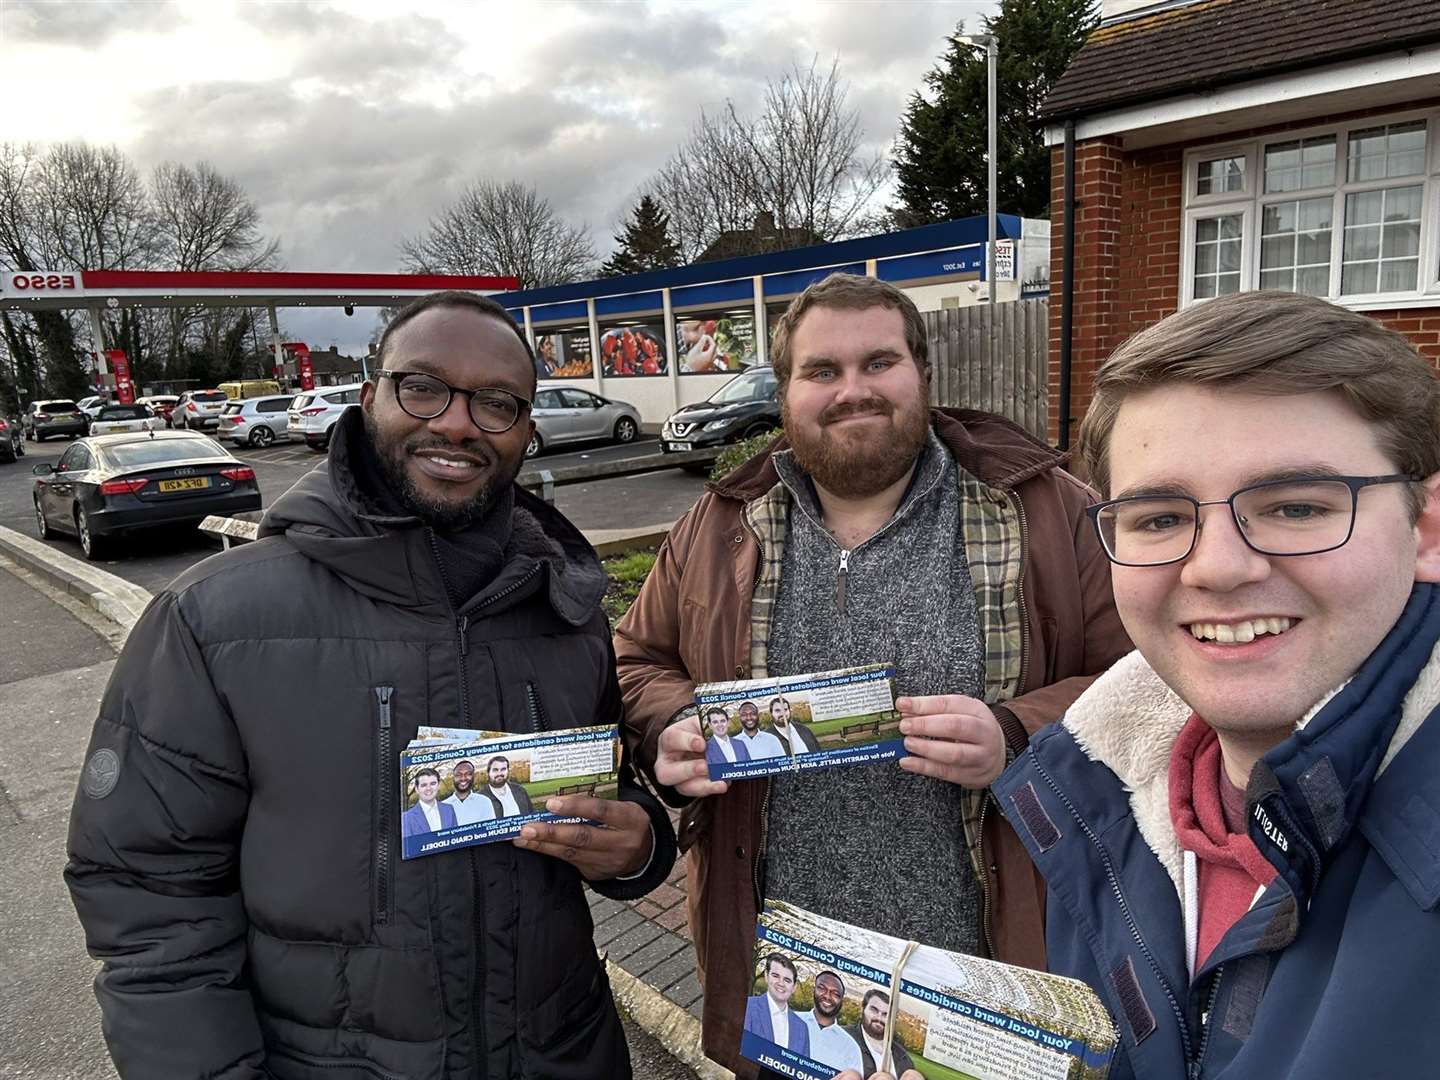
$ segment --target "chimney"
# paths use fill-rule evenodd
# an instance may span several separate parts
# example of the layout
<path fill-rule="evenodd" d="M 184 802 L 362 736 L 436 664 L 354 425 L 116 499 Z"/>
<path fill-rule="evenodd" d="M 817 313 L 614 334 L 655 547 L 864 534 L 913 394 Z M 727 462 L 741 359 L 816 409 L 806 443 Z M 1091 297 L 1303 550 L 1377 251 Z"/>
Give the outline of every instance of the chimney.
<path fill-rule="evenodd" d="M 776 228 L 774 214 L 769 211 L 761 211 L 756 214 L 754 221 L 754 231 L 757 236 L 770 236 L 775 234 Z"/>

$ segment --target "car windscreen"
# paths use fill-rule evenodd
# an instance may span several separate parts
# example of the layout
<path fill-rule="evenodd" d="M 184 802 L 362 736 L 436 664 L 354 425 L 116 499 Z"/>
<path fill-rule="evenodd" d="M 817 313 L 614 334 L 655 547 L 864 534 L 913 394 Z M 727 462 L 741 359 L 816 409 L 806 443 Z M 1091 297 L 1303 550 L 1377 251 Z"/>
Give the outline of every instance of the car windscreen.
<path fill-rule="evenodd" d="M 140 405 L 120 405 L 118 406 L 108 406 L 101 409 L 97 417 L 98 421 L 113 421 L 139 419 L 146 419 L 149 414 L 146 408 Z"/>
<path fill-rule="evenodd" d="M 226 459 L 230 457 L 227 451 L 208 439 L 201 438 L 187 439 L 160 439 L 119 443 L 106 446 L 103 451 L 106 458 L 118 468 L 123 470 L 138 469 L 186 459 Z"/>
<path fill-rule="evenodd" d="M 73 413 L 79 411 L 79 407 L 74 401 L 66 400 L 56 400 L 38 403 L 37 411 L 52 413 Z"/>
<path fill-rule="evenodd" d="M 710 403 L 727 404 L 769 400 L 773 398 L 776 384 L 774 373 L 769 368 L 743 373 L 717 390 L 707 399 Z"/>
<path fill-rule="evenodd" d="M 192 393 L 192 400 L 199 402 L 213 403 L 218 402 L 223 402 L 229 400 L 226 394 L 220 391 L 205 391 Z"/>

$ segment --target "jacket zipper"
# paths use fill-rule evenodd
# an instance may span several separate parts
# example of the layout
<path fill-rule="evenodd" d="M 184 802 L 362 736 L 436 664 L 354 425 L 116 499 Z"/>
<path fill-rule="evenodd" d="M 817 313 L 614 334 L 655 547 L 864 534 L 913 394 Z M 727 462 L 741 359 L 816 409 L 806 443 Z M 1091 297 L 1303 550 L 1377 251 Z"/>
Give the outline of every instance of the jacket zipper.
<path fill-rule="evenodd" d="M 534 682 L 527 681 L 526 686 L 527 699 L 531 722 L 531 729 L 534 734 L 549 730 L 549 726 L 545 714 L 543 704 L 540 699 L 537 688 Z"/>
<path fill-rule="evenodd" d="M 1026 562 L 1028 539 L 1028 525 L 1023 504 L 1018 494 L 1014 494 L 1013 498 L 1020 526 L 1020 568 L 1017 578 L 1017 602 L 1021 618 L 1021 642 L 1020 657 L 1015 696 L 1019 696 L 1023 691 L 1030 652 L 1029 625 L 1025 607 L 1024 570 Z"/>
<path fill-rule="evenodd" d="M 1207 996 L 1207 1000 L 1200 1017 L 1200 1045 L 1195 1059 L 1187 1064 L 1187 1080 L 1199 1080 L 1203 1070 L 1203 1062 L 1209 1040 L 1211 1028 L 1209 1020 L 1218 999 L 1223 969 L 1223 964 L 1215 973 L 1211 981 L 1211 986 Z"/>
<path fill-rule="evenodd" d="M 991 896 L 988 878 L 989 870 L 988 863 L 985 858 L 983 830 L 989 806 L 993 799 L 987 788 L 983 795 L 976 828 L 976 849 L 978 858 L 982 908 L 981 929 L 984 937 L 988 958 L 992 960 L 998 959 L 991 926 Z"/>
<path fill-rule="evenodd" d="M 457 615 L 451 595 L 449 582 L 434 534 L 428 528 L 426 534 L 440 577 L 447 607 L 451 613 L 454 624 L 457 647 L 461 711 L 461 728 L 469 728 L 470 711 L 466 657 L 468 650 L 467 632 L 468 628 L 468 615 Z"/>
<path fill-rule="evenodd" d="M 469 852 L 470 868 L 472 883 L 472 931 L 475 951 L 474 972 L 474 989 L 471 996 L 471 1014 L 474 1051 L 473 1080 L 485 1080 L 488 1073 L 486 1060 L 488 1049 L 484 1017 L 484 1005 L 486 994 L 486 975 L 484 966 L 486 929 L 483 898 L 485 893 L 481 878 L 478 854 L 478 848 L 472 847 Z"/>
<path fill-rule="evenodd" d="M 846 602 L 846 589 L 848 573 L 848 564 L 851 552 L 843 548 L 840 553 L 835 592 L 836 609 L 842 615 L 847 613 Z"/>
<path fill-rule="evenodd" d="M 379 725 L 377 733 L 375 889 L 375 922 L 379 925 L 387 925 L 390 915 L 390 871 L 393 824 L 390 816 L 391 798 L 398 800 L 398 777 L 393 773 L 392 706 L 393 687 L 385 686 L 373 688 L 378 703 Z"/>
<path fill-rule="evenodd" d="M 1061 801 L 1094 847 L 1101 860 L 1106 877 L 1133 939 L 1140 950 L 1166 997 L 1178 1025 L 1183 1054 L 1187 1062 L 1193 1062 L 1190 1027 L 1184 1011 L 1164 977 L 1156 959 L 1140 933 L 1129 905 L 1122 891 L 1110 857 L 1093 831 L 1078 813 L 1073 804 L 1041 764 L 1033 746 L 1029 751 L 1034 768 L 1057 798 Z"/>

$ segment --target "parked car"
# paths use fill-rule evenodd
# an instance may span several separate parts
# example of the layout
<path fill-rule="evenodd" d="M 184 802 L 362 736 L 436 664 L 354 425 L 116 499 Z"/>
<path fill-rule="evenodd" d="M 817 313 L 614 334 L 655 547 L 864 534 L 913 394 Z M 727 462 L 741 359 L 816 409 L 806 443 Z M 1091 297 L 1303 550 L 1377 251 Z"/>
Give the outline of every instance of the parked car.
<path fill-rule="evenodd" d="M 254 471 L 214 441 L 196 433 L 163 431 L 99 436 L 78 440 L 63 453 L 57 464 L 36 464 L 32 498 L 38 534 L 43 540 L 57 533 L 75 534 L 87 559 L 101 558 L 116 538 L 147 528 L 199 523 L 206 515 L 230 515 L 262 508 Z"/>
<path fill-rule="evenodd" d="M 171 426 L 183 430 L 214 428 L 218 426 L 221 410 L 229 398 L 219 389 L 184 391 L 178 398 L 171 415 Z"/>
<path fill-rule="evenodd" d="M 216 438 L 240 445 L 263 447 L 271 445 L 277 438 L 289 441 L 288 409 L 295 396 L 288 395 L 268 396 L 229 402 L 223 407 Z"/>
<path fill-rule="evenodd" d="M 716 389 L 705 401 L 683 406 L 670 416 L 661 427 L 662 452 L 683 452 L 738 441 L 780 427 L 781 417 L 777 394 L 777 383 L 773 369 L 767 365 L 750 368 Z"/>
<path fill-rule="evenodd" d="M 346 409 L 359 404 L 362 382 L 331 387 L 321 387 L 311 391 L 304 391 L 294 397 L 289 406 L 287 429 L 291 436 L 300 436 L 313 451 L 322 452 L 327 449 L 334 424 Z"/>
<path fill-rule="evenodd" d="M 148 406 L 136 403 L 127 405 L 123 404 L 106 405 L 91 422 L 89 435 L 115 434 L 125 432 L 142 432 L 165 429 L 165 421 L 154 413 Z"/>
<path fill-rule="evenodd" d="M 178 395 L 153 395 L 136 399 L 137 403 L 147 405 L 151 408 L 164 420 L 167 427 L 171 425 L 171 416 L 178 399 Z"/>
<path fill-rule="evenodd" d="M 0 463 L 11 463 L 25 454 L 24 441 L 19 422 L 12 418 L 0 417 Z"/>
<path fill-rule="evenodd" d="M 602 439 L 625 443 L 633 441 L 641 431 L 639 411 L 629 403 L 605 398 L 579 388 L 542 385 L 538 389 L 531 413 L 536 427 L 526 451 L 526 457 L 532 457 L 551 446 L 568 442 Z"/>
<path fill-rule="evenodd" d="M 93 395 L 81 399 L 77 402 L 77 406 L 90 422 L 94 420 L 102 408 L 111 403 L 110 398 L 106 395 Z"/>
<path fill-rule="evenodd" d="M 242 380 L 220 383 L 217 387 L 233 401 L 265 396 L 275 396 L 281 394 L 281 386 L 278 381 L 271 379 L 261 379 L 257 380 Z"/>
<path fill-rule="evenodd" d="M 31 401 L 22 417 L 22 423 L 26 439 L 38 442 L 53 436 L 76 438 L 86 435 L 88 430 L 88 418 L 80 411 L 76 402 L 66 399 Z"/>

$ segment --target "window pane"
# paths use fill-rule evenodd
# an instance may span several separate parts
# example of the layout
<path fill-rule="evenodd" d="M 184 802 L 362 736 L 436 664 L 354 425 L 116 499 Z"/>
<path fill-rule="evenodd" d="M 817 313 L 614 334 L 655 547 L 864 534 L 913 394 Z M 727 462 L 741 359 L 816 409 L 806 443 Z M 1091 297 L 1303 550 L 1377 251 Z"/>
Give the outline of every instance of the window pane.
<path fill-rule="evenodd" d="M 1197 220 L 1196 229 L 1196 240 L 1200 243 L 1215 241 L 1218 237 L 1218 219 L 1211 218 Z"/>
<path fill-rule="evenodd" d="M 1295 262 L 1295 245 L 1293 235 L 1287 234 L 1262 238 L 1260 264 L 1262 270 L 1293 267 Z"/>
<path fill-rule="evenodd" d="M 1376 264 L 1372 263 L 1347 264 L 1342 267 L 1342 276 L 1341 293 L 1348 295 L 1376 292 L 1377 272 Z"/>
<path fill-rule="evenodd" d="M 1229 215 L 1219 219 L 1219 234 L 1221 239 L 1238 239 L 1241 234 L 1241 215 Z"/>
<path fill-rule="evenodd" d="M 1219 295 L 1226 295 L 1238 293 L 1240 289 L 1240 276 L 1238 272 L 1236 273 L 1224 274 L 1219 275 L 1217 282 L 1217 291 Z"/>
<path fill-rule="evenodd" d="M 1197 220 L 1194 249 L 1193 296 L 1203 298 L 1238 291 L 1239 286 L 1242 246 L 1241 236 L 1242 214 L 1230 214 Z"/>
<path fill-rule="evenodd" d="M 1217 256 L 1218 244 L 1197 244 L 1195 255 L 1197 274 L 1214 274 L 1217 269 Z"/>
<path fill-rule="evenodd" d="M 1299 233 L 1296 257 L 1297 265 L 1314 264 L 1325 264 L 1328 268 L 1332 243 L 1332 231 L 1327 229 Z"/>
<path fill-rule="evenodd" d="M 1416 279 L 1418 268 L 1418 259 L 1407 259 L 1403 260 L 1386 261 L 1381 264 L 1380 292 L 1413 291 L 1416 287 Z"/>
<path fill-rule="evenodd" d="M 1266 192 L 1283 192 L 1298 189 L 1301 181 L 1300 165 L 1301 159 L 1301 145 L 1299 141 L 1294 141 L 1269 145 L 1265 153 L 1265 177 L 1264 188 Z"/>
<path fill-rule="evenodd" d="M 1380 226 L 1367 226 L 1352 229 L 1346 228 L 1343 257 L 1346 262 L 1378 258 L 1379 254 Z"/>
<path fill-rule="evenodd" d="M 1281 192 L 1331 185 L 1334 181 L 1334 168 L 1336 145 L 1336 136 L 1329 135 L 1314 138 L 1271 144 L 1265 150 L 1265 192 Z"/>
<path fill-rule="evenodd" d="M 1293 291 L 1294 283 L 1294 271 L 1287 269 L 1281 270 L 1262 270 L 1260 274 L 1260 289 L 1265 290 L 1276 290 Z"/>
<path fill-rule="evenodd" d="M 1419 222 L 1422 190 L 1419 186 L 1387 189 L 1384 193 L 1384 205 L 1383 220 L 1387 222 Z"/>
<path fill-rule="evenodd" d="M 1197 276 L 1195 283 L 1194 295 L 1197 299 L 1214 297 L 1216 295 L 1215 290 L 1215 278 L 1212 276 Z"/>
<path fill-rule="evenodd" d="M 1309 295 L 1321 297 L 1328 295 L 1330 270 L 1328 265 L 1317 267 L 1306 267 L 1297 271 L 1294 291 Z"/>
<path fill-rule="evenodd" d="M 1413 257 L 1418 255 L 1420 229 L 1419 222 L 1384 227 L 1380 253 L 1382 258 L 1392 258 Z"/>
<path fill-rule="evenodd" d="M 1219 246 L 1219 269 L 1223 272 L 1239 272 L 1241 259 L 1241 245 L 1239 240 L 1221 242 Z"/>
<path fill-rule="evenodd" d="M 1196 193 L 1202 195 L 1238 191 L 1244 191 L 1244 157 L 1226 157 L 1198 162 Z"/>
<path fill-rule="evenodd" d="M 1413 175 L 1423 172 L 1426 134 L 1424 121 L 1412 121 L 1408 123 L 1353 131 L 1349 138 L 1348 163 L 1348 178 L 1352 182 L 1389 177 Z"/>
<path fill-rule="evenodd" d="M 1346 200 L 1345 223 L 1347 227 L 1369 224 L 1378 224 L 1382 218 L 1384 203 L 1384 194 L 1381 190 L 1347 195 Z"/>

